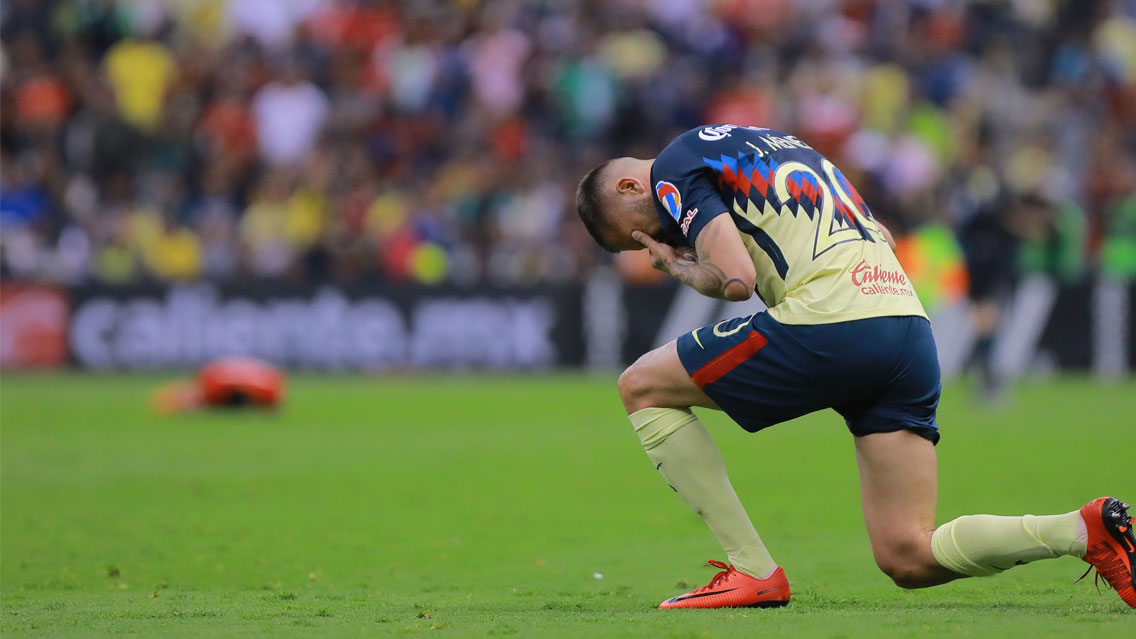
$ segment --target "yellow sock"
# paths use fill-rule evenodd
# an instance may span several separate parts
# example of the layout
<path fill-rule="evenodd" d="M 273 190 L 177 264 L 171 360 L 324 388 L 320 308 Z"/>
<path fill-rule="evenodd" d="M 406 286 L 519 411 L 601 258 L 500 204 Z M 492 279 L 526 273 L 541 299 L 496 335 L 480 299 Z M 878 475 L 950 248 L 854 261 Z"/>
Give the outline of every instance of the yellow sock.
<path fill-rule="evenodd" d="M 964 516 L 947 523 L 935 530 L 931 541 L 933 555 L 942 566 L 957 573 L 969 576 L 986 576 L 996 574 L 1015 566 L 1038 560 L 1068 555 L 1083 557 L 1086 550 L 1086 530 L 1078 510 L 1060 515 L 1039 516 L 1027 515 L 1018 517 L 985 515 Z"/>
<path fill-rule="evenodd" d="M 725 550 L 731 565 L 752 577 L 763 578 L 772 573 L 777 567 L 746 514 L 728 478 L 722 457 L 710 434 L 689 409 L 647 408 L 631 414 L 630 419 L 651 460 L 669 484 L 696 513 L 704 519 Z"/>

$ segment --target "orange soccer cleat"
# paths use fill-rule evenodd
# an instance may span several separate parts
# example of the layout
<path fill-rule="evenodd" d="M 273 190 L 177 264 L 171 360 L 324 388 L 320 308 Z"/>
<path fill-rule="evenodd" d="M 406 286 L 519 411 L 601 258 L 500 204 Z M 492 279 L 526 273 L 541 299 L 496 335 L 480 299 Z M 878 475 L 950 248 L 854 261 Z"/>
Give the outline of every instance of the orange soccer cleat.
<path fill-rule="evenodd" d="M 711 559 L 707 564 L 722 569 L 707 585 L 685 594 L 668 599 L 659 605 L 659 609 L 701 609 L 743 607 L 780 607 L 788 604 L 790 597 L 790 588 L 782 568 L 778 567 L 770 576 L 764 579 L 758 579 L 736 570 L 733 566 Z"/>
<path fill-rule="evenodd" d="M 1101 497 L 1090 502 L 1079 510 L 1087 529 L 1087 549 L 1084 560 L 1097 570 L 1097 577 L 1103 577 L 1129 607 L 1136 608 L 1136 536 L 1133 532 L 1134 518 L 1127 513 L 1128 504 L 1111 497 Z"/>

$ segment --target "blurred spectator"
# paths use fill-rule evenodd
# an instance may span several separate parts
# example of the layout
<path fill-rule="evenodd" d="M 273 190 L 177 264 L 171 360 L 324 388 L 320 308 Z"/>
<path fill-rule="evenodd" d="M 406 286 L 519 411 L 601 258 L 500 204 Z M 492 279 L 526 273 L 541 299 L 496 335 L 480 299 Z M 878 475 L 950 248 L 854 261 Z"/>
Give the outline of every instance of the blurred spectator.
<path fill-rule="evenodd" d="M 121 117 L 126 122 L 146 131 L 152 131 L 157 127 L 162 117 L 162 110 L 168 88 L 173 82 L 175 70 L 173 59 L 166 47 L 159 42 L 146 38 L 125 38 L 111 46 L 104 59 L 107 77 L 114 94 Z"/>
<path fill-rule="evenodd" d="M 305 78 L 297 61 L 291 60 L 286 62 L 278 80 L 268 83 L 258 91 L 253 100 L 252 110 L 260 153 L 264 161 L 271 165 L 295 165 L 304 160 L 314 144 L 326 117 L 328 109 L 327 99 L 322 90 Z"/>

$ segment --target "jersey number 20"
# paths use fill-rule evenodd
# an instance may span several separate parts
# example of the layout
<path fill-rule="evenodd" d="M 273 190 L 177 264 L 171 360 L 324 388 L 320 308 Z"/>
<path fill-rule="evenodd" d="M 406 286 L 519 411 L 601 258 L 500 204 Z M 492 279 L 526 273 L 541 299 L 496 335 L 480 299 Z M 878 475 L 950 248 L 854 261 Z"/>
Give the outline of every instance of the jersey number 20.
<path fill-rule="evenodd" d="M 799 196 L 791 193 L 789 182 L 793 173 L 801 173 L 811 176 L 819 191 L 819 215 L 813 216 L 816 225 L 813 255 L 815 259 L 836 245 L 853 241 L 875 241 L 883 236 L 871 216 L 860 209 L 853 198 L 843 186 L 837 176 L 838 170 L 827 158 L 821 158 L 823 177 L 808 165 L 799 161 L 791 161 L 779 165 L 773 174 L 773 185 L 778 198 L 782 203 L 796 200 Z M 841 205 L 838 209 L 834 196 L 839 199 Z"/>

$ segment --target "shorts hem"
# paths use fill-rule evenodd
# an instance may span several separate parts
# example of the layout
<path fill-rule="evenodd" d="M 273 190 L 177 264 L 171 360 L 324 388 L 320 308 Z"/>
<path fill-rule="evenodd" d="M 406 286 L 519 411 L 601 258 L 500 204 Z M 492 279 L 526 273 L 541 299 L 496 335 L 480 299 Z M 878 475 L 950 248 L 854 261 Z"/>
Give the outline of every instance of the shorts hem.
<path fill-rule="evenodd" d="M 855 437 L 863 437 L 875 434 L 882 434 L 896 432 L 903 430 L 907 430 L 929 441 L 935 446 L 940 441 L 941 435 L 938 428 L 924 425 L 915 425 L 908 423 L 895 423 L 895 424 L 868 431 L 863 431 L 859 429 L 854 429 L 849 425 L 849 429 Z"/>

